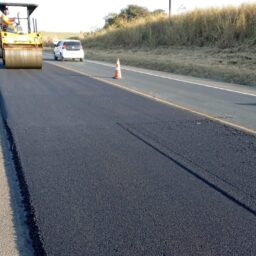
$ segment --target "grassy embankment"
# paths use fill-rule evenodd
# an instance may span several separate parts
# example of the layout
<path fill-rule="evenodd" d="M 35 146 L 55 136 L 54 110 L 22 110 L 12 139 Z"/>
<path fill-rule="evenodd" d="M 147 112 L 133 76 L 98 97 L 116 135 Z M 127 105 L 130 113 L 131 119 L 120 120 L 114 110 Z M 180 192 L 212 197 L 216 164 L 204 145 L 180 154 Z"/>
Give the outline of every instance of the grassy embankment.
<path fill-rule="evenodd" d="M 71 38 L 78 39 L 82 39 L 84 38 L 84 34 L 82 33 L 64 32 L 49 32 L 44 31 L 40 32 L 42 33 L 44 43 L 44 47 L 48 48 L 49 47 L 53 47 L 53 40 L 56 39 L 64 39 Z"/>
<path fill-rule="evenodd" d="M 113 26 L 90 34 L 86 36 L 84 42 L 87 49 L 87 58 L 115 62 L 117 57 L 121 58 L 121 63 L 158 70 L 162 70 L 177 73 L 225 81 L 256 86 L 256 4 L 243 4 L 239 8 L 233 7 L 229 7 L 221 9 L 216 8 L 201 10 L 196 10 L 185 14 L 172 16 L 171 19 L 163 15 L 157 16 L 151 16 L 131 22 L 124 22 L 121 27 L 117 28 Z"/>

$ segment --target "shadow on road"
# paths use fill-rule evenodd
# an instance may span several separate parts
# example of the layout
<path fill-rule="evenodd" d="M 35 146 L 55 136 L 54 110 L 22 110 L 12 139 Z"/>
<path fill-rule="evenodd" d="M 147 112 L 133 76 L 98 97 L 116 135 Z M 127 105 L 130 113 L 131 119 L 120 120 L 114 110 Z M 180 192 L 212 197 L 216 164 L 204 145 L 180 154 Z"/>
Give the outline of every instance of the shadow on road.
<path fill-rule="evenodd" d="M 236 105 L 247 106 L 256 106 L 256 103 L 236 103 Z"/>
<path fill-rule="evenodd" d="M 43 57 L 43 60 L 46 61 L 55 61 L 52 56 L 52 58 L 50 57 Z"/>

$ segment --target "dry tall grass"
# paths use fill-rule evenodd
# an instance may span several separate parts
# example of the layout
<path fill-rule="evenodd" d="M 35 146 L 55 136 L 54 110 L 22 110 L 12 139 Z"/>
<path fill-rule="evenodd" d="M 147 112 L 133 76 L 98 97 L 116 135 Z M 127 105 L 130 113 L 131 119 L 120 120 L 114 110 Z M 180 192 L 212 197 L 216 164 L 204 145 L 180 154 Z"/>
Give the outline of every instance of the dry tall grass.
<path fill-rule="evenodd" d="M 213 46 L 221 48 L 227 48 L 242 45 L 252 46 L 256 44 L 256 4 L 244 4 L 239 7 L 234 7 L 203 9 L 199 9 L 180 15 L 175 15 L 170 18 L 163 16 L 152 16 L 134 21 L 130 23 L 124 23 L 121 28 L 112 28 L 104 29 L 86 36 L 85 41 L 88 47 L 96 47 L 107 48 L 120 47 L 124 48 L 143 47 L 174 46 Z"/>
<path fill-rule="evenodd" d="M 49 32 L 43 31 L 41 32 L 43 37 L 44 46 L 47 47 L 53 46 L 53 40 L 56 39 L 70 39 L 68 38 L 83 39 L 84 37 L 84 33 L 66 32 Z"/>

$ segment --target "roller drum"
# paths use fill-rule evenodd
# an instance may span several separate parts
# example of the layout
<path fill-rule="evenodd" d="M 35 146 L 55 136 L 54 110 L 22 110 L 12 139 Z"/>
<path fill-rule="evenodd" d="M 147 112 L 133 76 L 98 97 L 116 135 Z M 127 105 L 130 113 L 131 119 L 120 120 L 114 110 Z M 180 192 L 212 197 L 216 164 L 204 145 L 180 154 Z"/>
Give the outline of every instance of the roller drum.
<path fill-rule="evenodd" d="M 42 49 L 40 48 L 5 48 L 4 51 L 5 67 L 8 68 L 24 68 L 41 69 L 42 67 Z"/>

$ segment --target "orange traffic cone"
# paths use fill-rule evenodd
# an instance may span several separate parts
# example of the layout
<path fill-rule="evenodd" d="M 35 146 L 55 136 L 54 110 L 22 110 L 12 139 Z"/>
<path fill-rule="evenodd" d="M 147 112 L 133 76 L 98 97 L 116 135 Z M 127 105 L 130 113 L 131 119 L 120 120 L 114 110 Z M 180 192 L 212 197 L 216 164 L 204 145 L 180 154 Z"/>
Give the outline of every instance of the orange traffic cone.
<path fill-rule="evenodd" d="M 122 77 L 121 72 L 121 68 L 119 59 L 118 57 L 117 62 L 115 66 L 115 71 L 114 78 L 117 79 L 121 79 Z"/>

